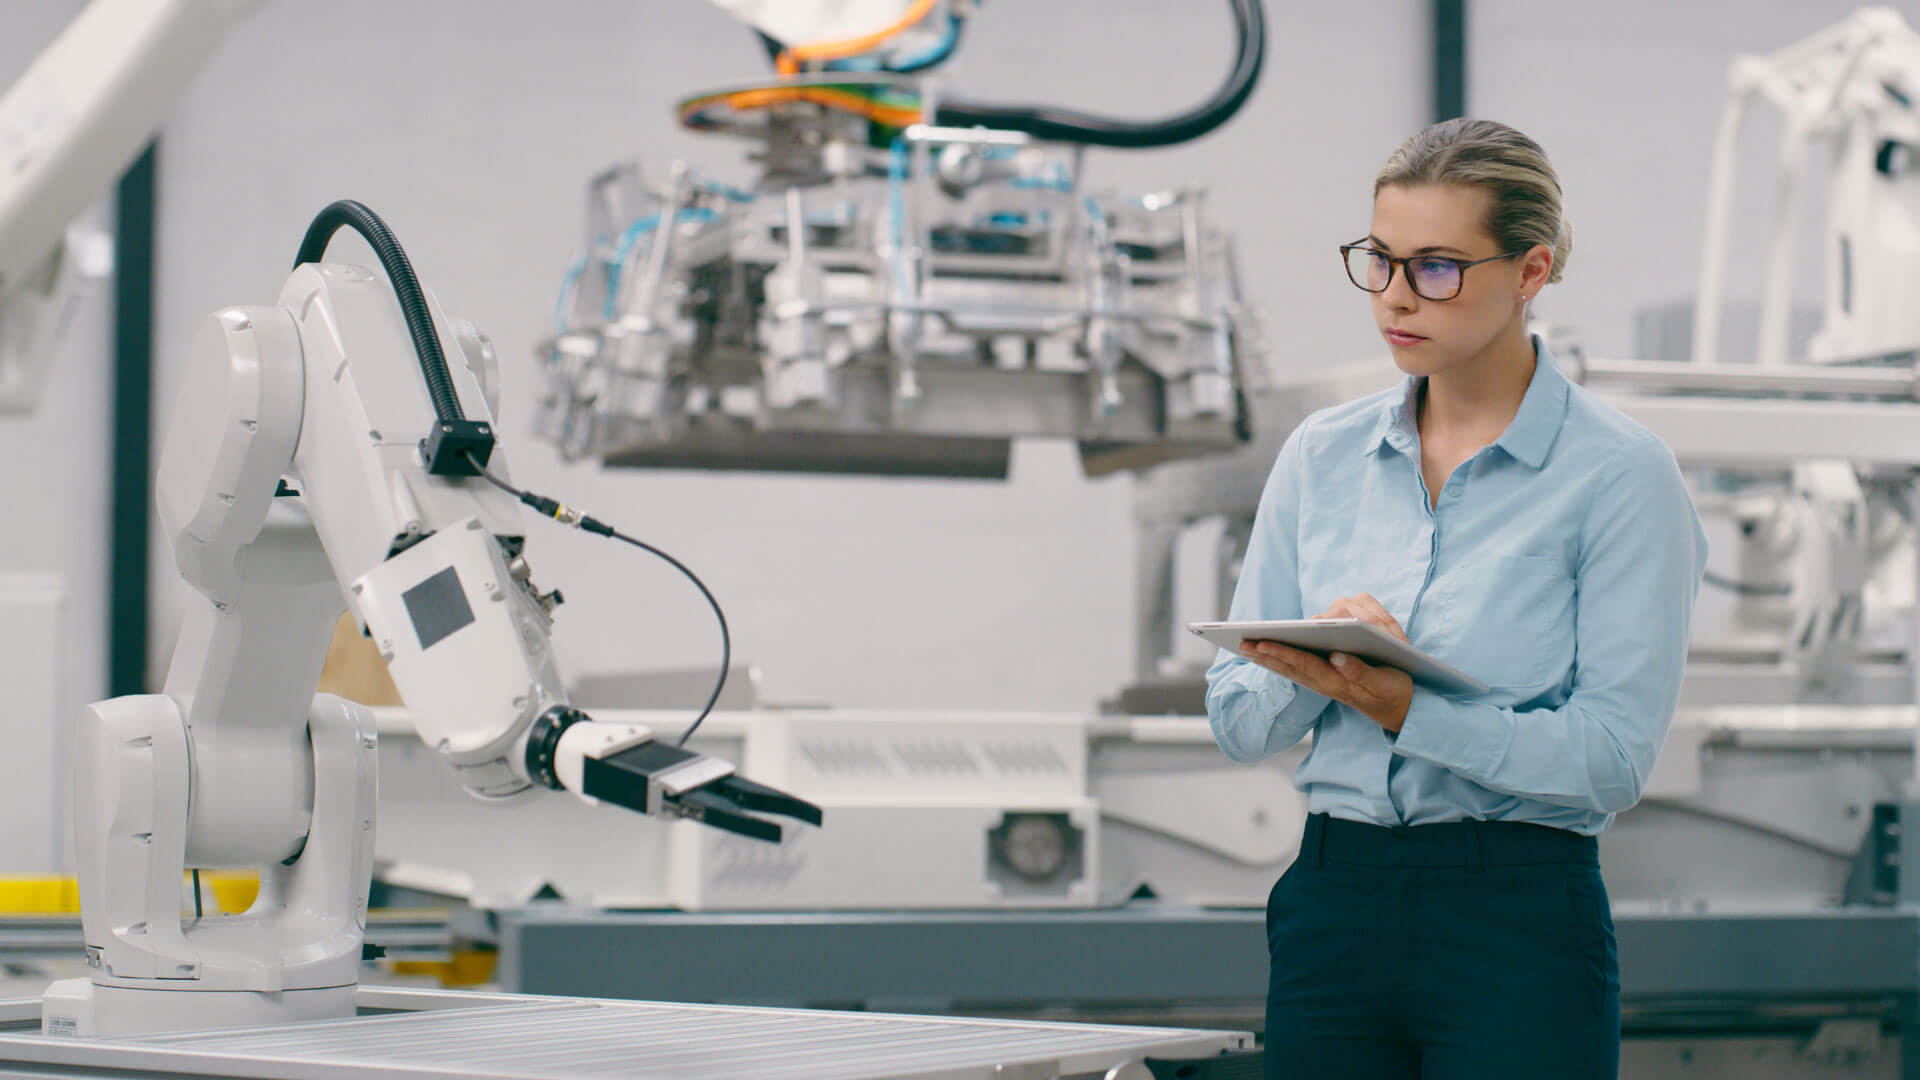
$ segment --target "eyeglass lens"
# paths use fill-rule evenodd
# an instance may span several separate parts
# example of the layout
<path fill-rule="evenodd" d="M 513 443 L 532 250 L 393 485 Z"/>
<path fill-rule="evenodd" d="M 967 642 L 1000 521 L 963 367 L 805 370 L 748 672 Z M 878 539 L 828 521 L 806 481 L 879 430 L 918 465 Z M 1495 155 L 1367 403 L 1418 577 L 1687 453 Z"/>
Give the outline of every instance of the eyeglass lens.
<path fill-rule="evenodd" d="M 1405 264 L 1414 292 L 1429 300 L 1448 300 L 1459 293 L 1461 284 L 1461 268 L 1457 262 L 1443 257 L 1412 258 Z M 1362 248 L 1348 250 L 1348 272 L 1352 281 L 1367 291 L 1382 292 L 1387 288 L 1393 264 L 1384 255 Z"/>

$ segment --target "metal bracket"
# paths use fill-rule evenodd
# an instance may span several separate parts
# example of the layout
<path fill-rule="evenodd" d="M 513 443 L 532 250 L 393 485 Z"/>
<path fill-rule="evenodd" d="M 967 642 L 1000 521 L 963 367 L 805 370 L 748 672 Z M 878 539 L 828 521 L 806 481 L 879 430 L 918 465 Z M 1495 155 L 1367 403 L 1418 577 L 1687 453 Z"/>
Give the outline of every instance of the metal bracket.
<path fill-rule="evenodd" d="M 1874 804 L 1869 824 L 1849 871 L 1843 895 L 1845 903 L 1883 906 L 1920 902 L 1920 873 L 1904 873 L 1903 844 L 1905 824 L 1920 824 L 1920 802 L 1898 802 Z"/>

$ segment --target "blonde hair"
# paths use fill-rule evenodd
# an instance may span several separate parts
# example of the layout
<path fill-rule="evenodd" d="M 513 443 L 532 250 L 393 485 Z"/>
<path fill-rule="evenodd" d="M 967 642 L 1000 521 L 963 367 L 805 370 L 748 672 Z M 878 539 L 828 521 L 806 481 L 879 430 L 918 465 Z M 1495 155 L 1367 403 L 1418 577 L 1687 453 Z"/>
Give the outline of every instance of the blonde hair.
<path fill-rule="evenodd" d="M 1543 148 L 1519 131 L 1494 121 L 1460 118 L 1437 123 L 1411 136 L 1393 152 L 1376 178 L 1374 195 L 1388 185 L 1457 184 L 1477 186 L 1489 192 L 1491 203 L 1485 227 L 1504 251 L 1528 251 L 1537 244 L 1551 248 L 1553 261 L 1547 283 L 1560 282 L 1572 247 L 1572 228 L 1563 215 L 1563 193 L 1556 174 Z"/>

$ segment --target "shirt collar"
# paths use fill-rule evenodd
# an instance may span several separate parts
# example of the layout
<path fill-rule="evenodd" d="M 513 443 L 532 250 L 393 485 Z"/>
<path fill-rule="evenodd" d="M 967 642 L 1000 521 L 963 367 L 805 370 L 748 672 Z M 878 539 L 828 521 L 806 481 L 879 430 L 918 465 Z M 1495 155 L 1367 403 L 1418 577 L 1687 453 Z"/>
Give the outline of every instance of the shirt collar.
<path fill-rule="evenodd" d="M 1532 379 L 1513 420 L 1494 444 L 1518 461 L 1536 470 L 1542 467 L 1567 415 L 1570 384 L 1540 337 L 1533 336 L 1536 364 Z M 1371 448 L 1375 450 L 1386 444 L 1409 454 L 1417 441 L 1415 406 L 1424 376 L 1406 376 L 1397 395 L 1390 395 L 1376 422 Z"/>
<path fill-rule="evenodd" d="M 1495 444 L 1515 459 L 1536 470 L 1541 468 L 1563 425 L 1568 411 L 1569 383 L 1541 338 L 1536 335 L 1533 339 L 1536 356 L 1536 368 L 1528 389 L 1514 418 Z"/>
<path fill-rule="evenodd" d="M 1405 453 L 1411 453 L 1417 436 L 1415 407 L 1424 376 L 1404 376 L 1397 394 L 1390 395 L 1377 420 L 1370 448 L 1376 452 L 1383 446 L 1390 446 Z"/>

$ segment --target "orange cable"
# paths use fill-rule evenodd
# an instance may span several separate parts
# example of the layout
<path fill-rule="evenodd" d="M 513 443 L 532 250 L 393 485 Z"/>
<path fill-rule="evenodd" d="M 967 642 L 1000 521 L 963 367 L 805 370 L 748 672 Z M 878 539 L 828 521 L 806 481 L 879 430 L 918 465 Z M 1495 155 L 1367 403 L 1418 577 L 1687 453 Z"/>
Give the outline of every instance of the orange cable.
<path fill-rule="evenodd" d="M 844 92 L 821 87 L 781 87 L 738 91 L 694 102 L 683 109 L 681 118 L 684 123 L 697 113 L 717 103 L 742 111 L 763 109 L 790 102 L 803 101 L 858 114 L 891 127 L 906 127 L 919 121 L 921 113 L 909 107 L 885 105 Z"/>

